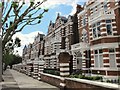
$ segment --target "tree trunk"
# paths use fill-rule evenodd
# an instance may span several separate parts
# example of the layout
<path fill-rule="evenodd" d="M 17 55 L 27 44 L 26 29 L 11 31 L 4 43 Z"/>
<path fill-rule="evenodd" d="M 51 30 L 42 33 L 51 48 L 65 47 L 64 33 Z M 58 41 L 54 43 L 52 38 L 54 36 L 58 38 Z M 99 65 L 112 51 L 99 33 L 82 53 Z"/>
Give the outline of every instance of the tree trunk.
<path fill-rule="evenodd" d="M 2 37 L 0 35 L 0 83 L 2 80 Z M 1 21 L 2 23 L 2 8 L 0 6 L 0 31 L 1 29 L 2 25 Z M 0 32 L 2 32 L 1 30 Z"/>
<path fill-rule="evenodd" d="M 2 39 L 0 37 L 0 83 L 2 80 Z"/>

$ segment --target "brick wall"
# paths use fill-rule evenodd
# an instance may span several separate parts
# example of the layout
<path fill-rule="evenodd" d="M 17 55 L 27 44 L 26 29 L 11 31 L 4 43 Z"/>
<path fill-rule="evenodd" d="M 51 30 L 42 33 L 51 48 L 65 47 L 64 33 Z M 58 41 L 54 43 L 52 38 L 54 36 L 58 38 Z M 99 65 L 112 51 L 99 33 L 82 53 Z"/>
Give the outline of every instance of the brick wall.
<path fill-rule="evenodd" d="M 117 87 L 118 89 L 118 85 L 107 83 L 93 81 L 80 79 L 72 78 L 65 78 L 58 76 L 51 75 L 49 74 L 41 73 L 41 80 L 50 84 L 58 87 L 61 88 L 61 86 L 59 86 L 65 84 L 65 87 L 61 89 L 64 90 L 118 90 Z"/>
<path fill-rule="evenodd" d="M 58 76 L 57 78 L 56 76 L 47 74 L 41 73 L 41 80 L 55 86 L 59 87 L 61 82 L 62 82 L 61 77 Z"/>

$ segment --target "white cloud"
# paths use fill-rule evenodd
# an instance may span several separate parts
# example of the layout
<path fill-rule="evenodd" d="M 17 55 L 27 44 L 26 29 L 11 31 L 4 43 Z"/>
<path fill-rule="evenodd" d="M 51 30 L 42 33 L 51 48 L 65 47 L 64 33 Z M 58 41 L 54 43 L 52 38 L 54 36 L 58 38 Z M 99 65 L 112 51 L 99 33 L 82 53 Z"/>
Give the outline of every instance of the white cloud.
<path fill-rule="evenodd" d="M 72 10 L 70 14 L 71 15 L 75 13 L 76 11 L 76 7 L 78 3 L 82 2 L 86 2 L 88 0 L 54 0 L 50 1 L 52 0 L 48 0 L 44 3 L 43 3 L 42 7 L 45 8 L 54 8 L 60 5 L 67 5 L 72 6 Z"/>
<path fill-rule="evenodd" d="M 21 47 L 17 48 L 15 48 L 15 51 L 18 50 L 18 53 L 21 57 L 22 55 L 22 51 L 25 45 L 28 45 L 29 43 L 33 43 L 35 36 L 37 36 L 38 32 L 42 34 L 43 34 L 43 32 L 38 31 L 32 32 L 28 34 L 23 34 L 20 32 L 16 33 L 13 37 L 14 40 L 16 37 L 19 37 L 21 41 Z"/>

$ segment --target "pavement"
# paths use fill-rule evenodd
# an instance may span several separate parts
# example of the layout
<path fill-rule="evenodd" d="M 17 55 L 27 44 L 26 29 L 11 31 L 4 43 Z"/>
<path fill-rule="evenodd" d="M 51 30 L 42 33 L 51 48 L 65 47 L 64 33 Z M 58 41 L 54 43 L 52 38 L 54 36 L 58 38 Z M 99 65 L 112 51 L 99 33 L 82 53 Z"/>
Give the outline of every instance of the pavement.
<path fill-rule="evenodd" d="M 3 74 L 3 76 L 4 82 L 0 82 L 0 90 L 60 90 L 60 89 L 47 83 L 40 81 L 37 80 L 32 78 L 33 77 L 26 76 L 28 75 L 23 74 L 11 69 L 6 70 Z"/>

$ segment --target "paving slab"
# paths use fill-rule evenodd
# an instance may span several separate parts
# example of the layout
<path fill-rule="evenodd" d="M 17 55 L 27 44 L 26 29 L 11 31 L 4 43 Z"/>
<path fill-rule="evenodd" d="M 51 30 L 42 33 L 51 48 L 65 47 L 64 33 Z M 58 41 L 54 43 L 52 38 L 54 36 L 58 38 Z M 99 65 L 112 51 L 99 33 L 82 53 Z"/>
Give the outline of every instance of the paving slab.
<path fill-rule="evenodd" d="M 3 76 L 4 82 L 0 82 L 0 90 L 60 90 L 60 89 L 56 87 L 46 83 L 42 81 L 37 81 L 39 80 L 33 79 L 33 78 L 26 75 L 17 71 L 10 69 L 6 70 L 3 74 Z"/>
<path fill-rule="evenodd" d="M 4 82 L 1 82 L 2 89 L 0 90 L 20 90 L 18 85 L 16 81 L 15 81 L 13 76 L 11 72 L 9 71 L 11 70 L 7 70 L 3 73 L 3 77 L 2 75 Z"/>
<path fill-rule="evenodd" d="M 60 89 L 56 87 L 41 81 L 35 80 L 37 79 L 33 79 L 33 78 L 26 75 L 18 72 L 14 70 L 9 70 L 14 78 L 14 79 L 17 83 L 20 89 L 21 90 L 60 90 Z"/>

